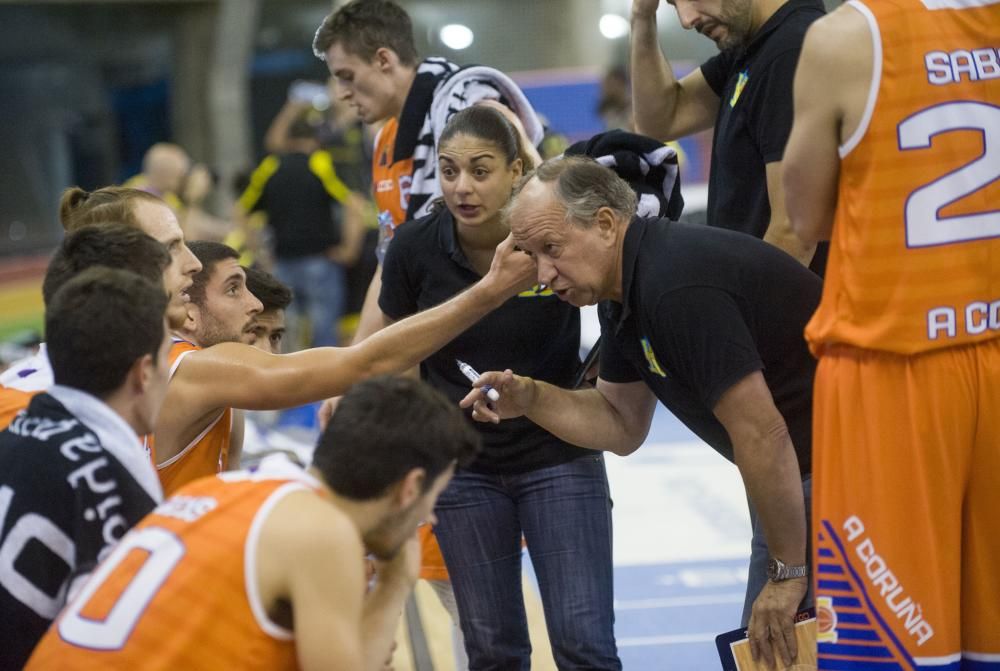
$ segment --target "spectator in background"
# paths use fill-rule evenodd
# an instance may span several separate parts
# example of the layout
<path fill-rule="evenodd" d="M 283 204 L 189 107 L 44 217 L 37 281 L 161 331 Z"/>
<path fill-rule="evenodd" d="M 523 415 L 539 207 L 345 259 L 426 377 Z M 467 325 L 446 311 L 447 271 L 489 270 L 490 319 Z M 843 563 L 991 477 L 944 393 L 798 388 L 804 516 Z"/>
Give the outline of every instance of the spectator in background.
<path fill-rule="evenodd" d="M 630 83 L 624 66 L 614 66 L 606 71 L 600 82 L 600 96 L 596 112 L 602 119 L 606 130 L 620 129 L 630 131 L 634 131 L 634 124 L 632 114 Z"/>
<path fill-rule="evenodd" d="M 206 210 L 204 204 L 215 185 L 215 177 L 207 166 L 200 164 L 192 164 L 190 157 L 182 147 L 171 143 L 156 143 L 146 152 L 143 159 L 143 171 L 126 181 L 123 186 L 143 190 L 160 198 L 174 211 L 187 239 L 203 239 L 220 240 L 225 237 L 230 227 L 229 223 L 214 216 Z"/>
<path fill-rule="evenodd" d="M 162 500 L 162 490 L 138 436 L 152 431 L 166 391 L 169 338 L 165 317 L 167 297 L 158 276 L 156 283 L 128 271 L 93 266 L 63 284 L 46 305 L 45 329 L 55 384 L 46 392 L 35 396 L 26 410 L 0 436 L 0 566 L 0 669 L 20 669 L 48 626 L 98 562 L 106 556 L 125 533 Z M 145 236 L 163 264 L 169 259 L 160 246 Z"/>
<path fill-rule="evenodd" d="M 296 81 L 289 87 L 287 100 L 269 127 L 264 142 L 265 150 L 273 155 L 289 151 L 290 128 L 295 119 L 302 115 L 313 125 L 319 145 L 331 154 L 339 177 L 349 189 L 363 198 L 365 202 L 364 230 L 360 253 L 354 262 L 346 267 L 345 279 L 346 285 L 345 318 L 341 320 L 341 336 L 349 339 L 353 337 L 358 315 L 362 309 L 367 291 L 377 266 L 375 255 L 378 236 L 377 218 L 372 193 L 372 152 L 375 139 L 374 127 L 362 122 L 352 107 L 334 95 L 334 79 L 330 78 L 326 86 L 307 81 Z M 260 224 L 253 218 L 262 215 L 256 214 L 247 219 L 249 226 L 243 237 L 253 243 Z M 235 236 L 226 242 L 239 249 L 243 242 Z M 243 193 L 249 181 L 248 175 L 247 183 L 237 188 L 236 193 Z M 241 256 L 241 262 L 247 265 L 250 259 Z M 264 262 L 265 267 L 274 267 Z"/>
<path fill-rule="evenodd" d="M 338 175 L 351 190 L 367 196 L 371 193 L 371 164 L 375 135 L 371 126 L 364 124 L 350 105 L 333 95 L 334 79 L 330 78 L 325 87 L 317 83 L 305 81 L 295 81 L 289 88 L 287 100 L 270 125 L 264 139 L 264 150 L 272 154 L 280 154 L 292 151 L 291 127 L 297 119 L 304 117 L 315 130 L 315 136 L 321 148 L 330 151 L 338 168 Z"/>
<path fill-rule="evenodd" d="M 185 150 L 176 144 L 168 143 L 157 143 L 148 149 L 144 155 L 142 163 L 142 172 L 127 180 L 123 186 L 142 190 L 157 196 L 167 203 L 177 214 L 185 208 L 181 196 L 185 180 L 191 168 L 190 158 Z"/>
<path fill-rule="evenodd" d="M 309 315 L 313 346 L 335 346 L 338 342 L 338 321 L 344 311 L 345 289 L 344 266 L 351 264 L 358 256 L 364 233 L 363 223 L 364 199 L 351 192 L 338 176 L 330 152 L 319 148 L 315 129 L 302 114 L 289 128 L 288 151 L 279 155 L 268 155 L 252 173 L 249 184 L 237 203 L 237 216 L 245 218 L 255 211 L 264 213 L 273 238 L 276 276 L 293 290 L 295 298 L 291 306 L 291 333 L 301 333 L 296 324 L 298 316 Z M 298 349 L 300 338 L 292 337 L 291 348 Z"/>

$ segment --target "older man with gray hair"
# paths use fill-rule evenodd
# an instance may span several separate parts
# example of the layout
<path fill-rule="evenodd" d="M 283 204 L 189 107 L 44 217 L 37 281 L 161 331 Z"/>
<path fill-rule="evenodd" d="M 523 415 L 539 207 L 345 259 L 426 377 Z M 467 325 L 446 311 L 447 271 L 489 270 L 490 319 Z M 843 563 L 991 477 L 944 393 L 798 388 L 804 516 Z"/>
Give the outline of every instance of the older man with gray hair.
<path fill-rule="evenodd" d="M 748 235 L 722 229 L 635 216 L 636 196 L 628 184 L 609 169 L 583 156 L 546 160 L 517 190 L 506 211 L 515 243 L 536 261 L 538 282 L 547 285 L 559 298 L 577 306 L 599 304 L 602 339 L 597 388 L 571 391 L 505 371 L 485 373 L 475 385 L 489 384 L 500 390 L 500 402 L 492 403 L 477 389 L 463 400 L 480 422 L 524 416 L 569 443 L 626 456 L 640 447 L 648 432 L 657 399 L 703 440 L 740 468 L 750 502 L 754 536 L 745 610 L 753 655 L 772 664 L 777 653 L 787 665 L 798 655 L 792 618 L 808 594 L 807 504 L 811 481 L 811 394 L 815 363 L 803 340 L 803 328 L 820 300 L 821 280 L 782 251 Z"/>

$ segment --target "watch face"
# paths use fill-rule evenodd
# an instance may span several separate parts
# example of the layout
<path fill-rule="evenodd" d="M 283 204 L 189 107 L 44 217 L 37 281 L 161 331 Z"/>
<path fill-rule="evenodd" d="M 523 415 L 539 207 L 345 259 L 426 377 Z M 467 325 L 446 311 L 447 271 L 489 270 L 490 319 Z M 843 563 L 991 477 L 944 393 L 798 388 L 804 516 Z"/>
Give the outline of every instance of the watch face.
<path fill-rule="evenodd" d="M 770 579 L 774 580 L 778 578 L 782 565 L 779 561 L 774 558 L 769 558 L 768 563 L 767 572 Z"/>

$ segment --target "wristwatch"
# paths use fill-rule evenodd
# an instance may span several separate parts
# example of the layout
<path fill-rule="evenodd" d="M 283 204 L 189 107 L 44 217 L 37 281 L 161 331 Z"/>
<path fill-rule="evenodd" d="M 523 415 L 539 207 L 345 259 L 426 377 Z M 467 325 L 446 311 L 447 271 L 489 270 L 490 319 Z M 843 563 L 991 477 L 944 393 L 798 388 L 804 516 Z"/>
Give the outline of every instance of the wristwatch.
<path fill-rule="evenodd" d="M 775 582 L 780 582 L 788 579 L 804 577 L 808 575 L 808 565 L 788 566 L 779 559 L 770 556 L 768 563 L 767 573 L 770 581 Z"/>

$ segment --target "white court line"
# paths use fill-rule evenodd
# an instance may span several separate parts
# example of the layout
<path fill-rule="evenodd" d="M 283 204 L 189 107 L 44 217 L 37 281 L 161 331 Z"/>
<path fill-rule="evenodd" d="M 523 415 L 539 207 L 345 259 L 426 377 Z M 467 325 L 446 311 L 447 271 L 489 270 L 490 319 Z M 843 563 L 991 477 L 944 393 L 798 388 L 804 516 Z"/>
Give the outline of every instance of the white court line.
<path fill-rule="evenodd" d="M 624 600 L 615 600 L 614 605 L 615 610 L 638 610 L 703 605 L 709 605 L 739 603 L 745 603 L 745 593 L 739 593 L 728 593 L 712 595 L 705 595 Z"/>
<path fill-rule="evenodd" d="M 713 633 L 696 633 L 694 634 L 670 635 L 639 637 L 618 638 L 616 642 L 619 648 L 627 647 L 658 646 L 677 644 L 682 644 L 715 642 L 717 634 Z"/>

